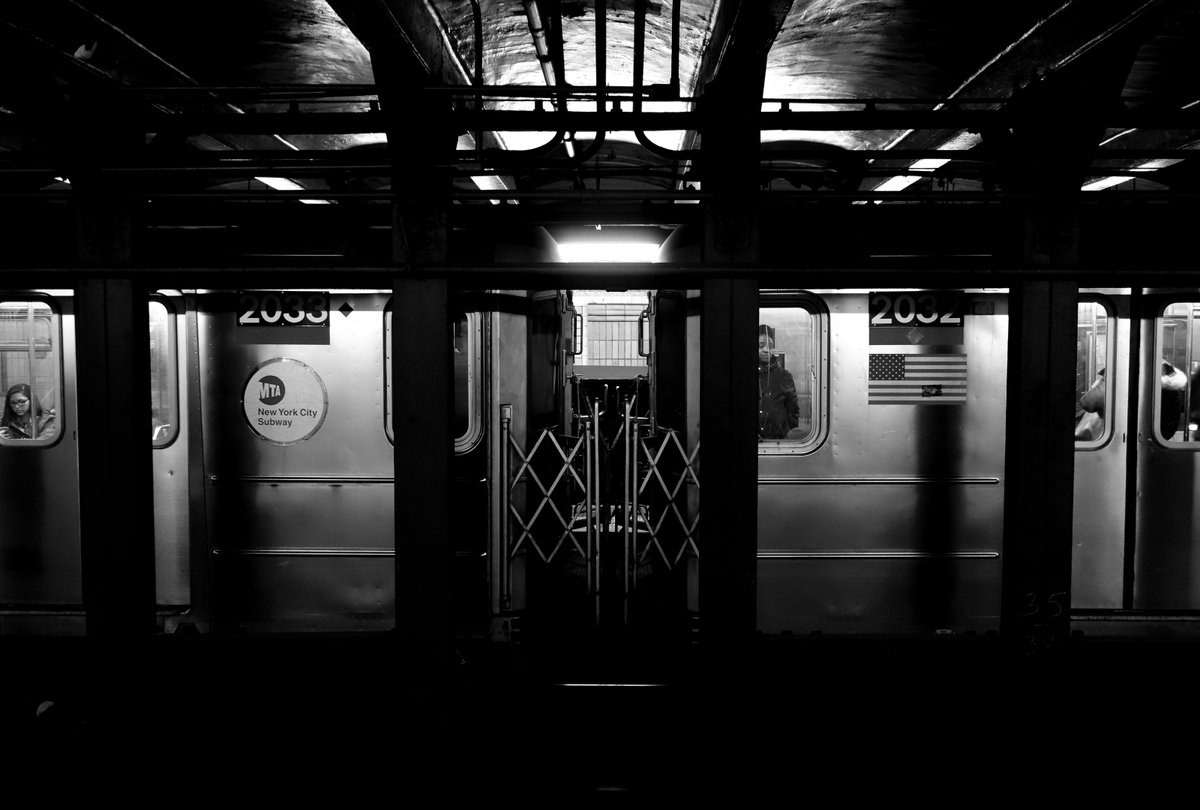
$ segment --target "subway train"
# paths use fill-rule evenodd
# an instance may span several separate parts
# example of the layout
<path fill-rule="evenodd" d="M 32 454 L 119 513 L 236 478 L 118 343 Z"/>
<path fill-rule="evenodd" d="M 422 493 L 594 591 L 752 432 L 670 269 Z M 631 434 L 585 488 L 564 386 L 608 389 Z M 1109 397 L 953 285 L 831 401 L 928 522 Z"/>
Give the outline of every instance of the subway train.
<path fill-rule="evenodd" d="M 698 290 L 467 290 L 450 297 L 453 379 L 452 606 L 456 632 L 463 637 L 509 642 L 598 632 L 689 639 L 703 614 L 699 572 L 705 564 L 703 440 L 699 414 L 701 321 Z M 1009 326 L 1007 289 L 761 289 L 760 394 L 786 371 L 787 431 L 764 427 L 758 437 L 756 629 L 766 636 L 869 634 L 920 636 L 995 633 L 1001 617 Z M 391 364 L 391 289 L 163 290 L 147 297 L 157 606 L 162 634 L 308 633 L 389 630 L 397 625 L 395 494 L 392 395 L 397 386 L 422 385 Z M 1200 600 L 1193 532 L 1200 431 L 1192 401 L 1200 359 L 1200 290 L 1079 288 L 1076 364 L 1076 419 L 1071 592 L 1049 598 L 1083 634 L 1187 633 Z M 1 492 L 0 635 L 59 637 L 86 633 L 81 569 L 75 297 L 71 289 L 11 290 L 0 295 L 0 388 L 7 393 L 0 440 Z"/>

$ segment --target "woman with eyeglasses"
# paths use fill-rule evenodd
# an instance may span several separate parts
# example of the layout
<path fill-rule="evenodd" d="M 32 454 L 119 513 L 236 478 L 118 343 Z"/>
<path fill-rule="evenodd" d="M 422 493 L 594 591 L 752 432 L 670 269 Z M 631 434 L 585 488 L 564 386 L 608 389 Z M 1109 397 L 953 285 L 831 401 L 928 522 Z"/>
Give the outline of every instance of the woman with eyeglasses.
<path fill-rule="evenodd" d="M 44 413 L 41 405 L 33 399 L 30 385 L 23 383 L 18 383 L 9 388 L 6 395 L 3 414 L 0 418 L 0 438 L 9 439 L 48 439 L 53 438 L 57 430 L 54 410 Z"/>

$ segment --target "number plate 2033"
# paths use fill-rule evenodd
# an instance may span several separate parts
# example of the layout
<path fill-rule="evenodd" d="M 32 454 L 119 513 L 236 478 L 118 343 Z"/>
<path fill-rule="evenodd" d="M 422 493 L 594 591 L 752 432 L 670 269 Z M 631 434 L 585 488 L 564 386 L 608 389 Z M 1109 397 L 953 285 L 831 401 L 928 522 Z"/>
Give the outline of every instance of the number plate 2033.
<path fill-rule="evenodd" d="M 237 327 L 302 327 L 329 328 L 329 293 L 309 291 L 243 291 L 238 294 Z"/>

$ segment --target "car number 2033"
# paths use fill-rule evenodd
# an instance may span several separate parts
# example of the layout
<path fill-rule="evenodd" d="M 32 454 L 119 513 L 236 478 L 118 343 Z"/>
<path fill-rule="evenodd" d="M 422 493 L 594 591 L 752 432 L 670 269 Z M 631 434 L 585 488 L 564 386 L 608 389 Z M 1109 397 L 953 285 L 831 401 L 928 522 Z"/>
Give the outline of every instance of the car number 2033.
<path fill-rule="evenodd" d="M 301 291 L 281 291 L 275 292 L 243 291 L 238 294 L 238 326 L 248 326 L 327 327 L 329 319 L 329 292 Z"/>

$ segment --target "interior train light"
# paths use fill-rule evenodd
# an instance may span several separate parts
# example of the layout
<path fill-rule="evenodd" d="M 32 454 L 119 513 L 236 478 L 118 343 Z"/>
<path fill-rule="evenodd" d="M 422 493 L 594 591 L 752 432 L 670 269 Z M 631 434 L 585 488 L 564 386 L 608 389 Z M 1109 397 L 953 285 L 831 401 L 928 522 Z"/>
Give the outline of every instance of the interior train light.
<path fill-rule="evenodd" d="M 657 261 L 660 246 L 651 242 L 625 242 L 585 241 L 583 242 L 563 242 L 558 245 L 561 261 L 569 263 L 592 262 L 616 262 L 645 263 Z"/>

